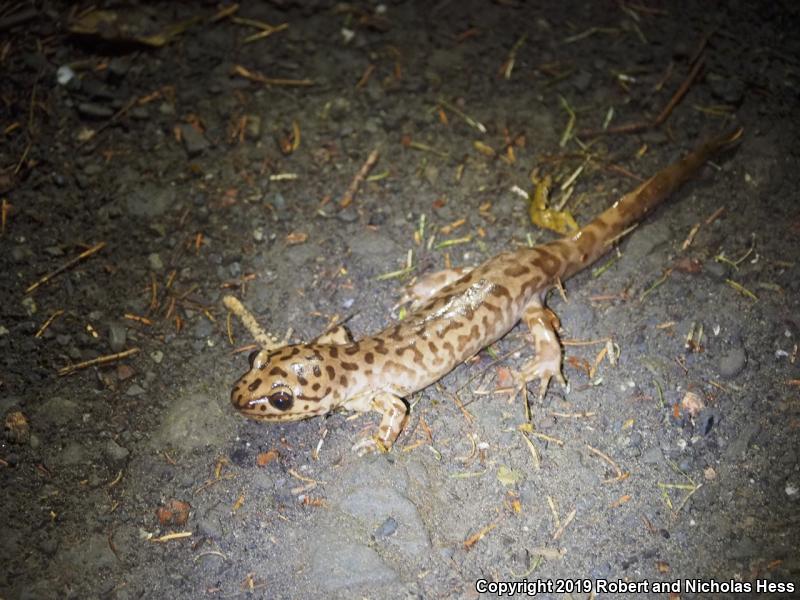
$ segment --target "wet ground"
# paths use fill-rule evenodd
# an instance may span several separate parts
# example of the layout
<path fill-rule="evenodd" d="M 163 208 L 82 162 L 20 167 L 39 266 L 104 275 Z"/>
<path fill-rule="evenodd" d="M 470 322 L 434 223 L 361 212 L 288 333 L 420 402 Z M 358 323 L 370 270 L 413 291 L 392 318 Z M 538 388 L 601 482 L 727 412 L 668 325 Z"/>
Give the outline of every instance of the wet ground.
<path fill-rule="evenodd" d="M 0 9 L 2 264 L 0 407 L 6 426 L 0 449 L 1 492 L 0 598 L 475 598 L 475 581 L 596 580 L 681 583 L 680 597 L 731 597 L 724 589 L 691 592 L 684 580 L 798 585 L 800 377 L 800 205 L 798 201 L 798 10 L 790 3 L 636 3 L 408 2 L 340 4 L 284 0 L 223 8 L 214 3 L 110 4 L 103 18 L 54 3 L 18 3 Z M 414 409 L 392 452 L 359 458 L 349 448 L 378 423 L 377 415 L 336 415 L 283 425 L 244 421 L 229 405 L 230 385 L 245 371 L 252 340 L 220 303 L 226 292 L 240 296 L 269 330 L 307 341 L 345 317 L 356 337 L 378 330 L 398 316 L 391 309 L 411 275 L 480 262 L 500 251 L 554 238 L 530 224 L 526 200 L 511 188 L 532 191 L 531 172 L 554 177 L 552 198 L 583 223 L 704 138 L 738 122 L 746 128 L 740 147 L 719 157 L 591 270 L 565 281 L 565 294 L 551 293 L 547 303 L 560 316 L 570 393 L 553 385 L 527 425 L 522 401 L 502 391 L 531 352 L 521 327 L 409 401 Z M 676 99 L 659 124 L 630 133 L 591 135 L 594 130 L 640 122 L 651 124 Z M 348 205 L 344 195 L 373 150 L 380 156 Z M 589 597 L 568 584 L 539 598 Z"/>

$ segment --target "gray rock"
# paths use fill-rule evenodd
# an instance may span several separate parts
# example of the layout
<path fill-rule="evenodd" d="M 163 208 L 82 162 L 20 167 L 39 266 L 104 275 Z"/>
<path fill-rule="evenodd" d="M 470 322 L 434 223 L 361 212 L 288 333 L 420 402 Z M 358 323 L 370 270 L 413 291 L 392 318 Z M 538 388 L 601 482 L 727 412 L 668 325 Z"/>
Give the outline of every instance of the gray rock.
<path fill-rule="evenodd" d="M 103 452 L 107 458 L 116 462 L 125 460 L 130 454 L 129 450 L 118 444 L 112 439 L 108 439 L 103 447 Z"/>
<path fill-rule="evenodd" d="M 392 517 L 388 517 L 375 531 L 372 536 L 376 539 L 381 539 L 389 537 L 397 532 L 398 525 L 397 521 Z"/>
<path fill-rule="evenodd" d="M 19 590 L 19 595 L 13 595 L 9 597 L 19 598 L 18 600 L 52 600 L 64 597 L 63 593 L 54 588 L 52 578 L 45 577 L 40 580 L 24 584 L 24 588 Z"/>
<path fill-rule="evenodd" d="M 164 267 L 163 259 L 162 261 L 160 254 L 154 252 L 148 255 L 148 263 L 151 270 L 158 272 L 163 271 Z"/>
<path fill-rule="evenodd" d="M 376 273 L 380 273 L 391 270 L 393 265 L 397 265 L 397 258 L 406 255 L 399 247 L 395 241 L 383 235 L 369 231 L 364 231 L 358 235 L 348 240 L 354 261 L 358 260 L 363 269 Z"/>
<path fill-rule="evenodd" d="M 55 396 L 44 401 L 36 412 L 36 420 L 42 425 L 49 422 L 56 426 L 63 426 L 72 423 L 78 423 L 79 415 L 80 406 L 75 402 L 68 399 Z"/>
<path fill-rule="evenodd" d="M 175 200 L 175 190 L 167 186 L 159 186 L 152 183 L 146 183 L 133 188 L 126 200 L 126 207 L 130 215 L 150 218 L 162 215 L 172 206 Z"/>
<path fill-rule="evenodd" d="M 272 196 L 271 203 L 277 211 L 282 211 L 286 209 L 287 203 L 284 195 L 279 192 L 277 192 Z"/>
<path fill-rule="evenodd" d="M 207 537 L 219 540 L 223 538 L 222 530 L 221 530 L 219 518 L 214 513 L 208 518 L 203 518 L 198 521 L 197 526 L 198 532 Z"/>
<path fill-rule="evenodd" d="M 710 260 L 704 263 L 704 272 L 713 278 L 718 281 L 724 281 L 729 275 L 729 269 L 723 264 L 714 260 Z"/>
<path fill-rule="evenodd" d="M 7 395 L 9 396 L 0 396 L 0 417 L 3 417 L 7 412 L 13 408 L 20 406 L 20 402 L 21 398 L 17 396 Z"/>
<path fill-rule="evenodd" d="M 97 533 L 88 536 L 73 547 L 60 552 L 57 558 L 67 570 L 74 571 L 73 574 L 95 572 L 102 568 L 112 568 L 118 565 L 117 560 L 109 545 L 107 535 L 103 533 Z"/>
<path fill-rule="evenodd" d="M 738 346 L 730 349 L 719 359 L 719 372 L 721 377 L 728 379 L 735 377 L 742 372 L 746 365 L 747 361 L 747 357 L 744 347 Z"/>
<path fill-rule="evenodd" d="M 392 540 L 392 544 L 411 559 L 429 551 L 431 544 L 422 520 L 414 504 L 403 495 L 392 489 L 363 488 L 344 498 L 341 502 L 340 509 L 363 522 L 366 529 L 379 531 L 390 521 L 395 522 Z"/>
<path fill-rule="evenodd" d="M 275 489 L 274 479 L 271 474 L 264 469 L 258 469 L 250 475 L 250 481 L 255 488 L 261 491 L 271 492 Z"/>
<path fill-rule="evenodd" d="M 29 261 L 34 255 L 29 245 L 20 244 L 12 247 L 11 250 L 11 256 L 14 261 L 18 263 L 25 263 Z"/>
<path fill-rule="evenodd" d="M 114 110 L 107 106 L 89 102 L 82 102 L 78 104 L 77 108 L 80 115 L 92 119 L 106 119 L 112 117 L 114 114 Z"/>
<path fill-rule="evenodd" d="M 132 118 L 136 120 L 143 121 L 150 120 L 150 114 L 145 106 L 137 106 L 132 108 L 129 113 Z"/>
<path fill-rule="evenodd" d="M 311 565 L 309 576 L 314 585 L 328 592 L 346 590 L 359 586 L 366 586 L 372 589 L 389 589 L 389 585 L 398 579 L 397 574 L 383 562 L 378 554 L 369 547 L 339 538 L 328 532 L 314 545 L 310 559 Z"/>
<path fill-rule="evenodd" d="M 161 115 L 167 116 L 171 116 L 175 115 L 175 109 L 174 105 L 169 102 L 164 101 L 159 105 L 158 110 Z"/>
<path fill-rule="evenodd" d="M 37 305 L 34 299 L 30 296 L 26 296 L 20 302 L 28 316 L 31 316 L 37 313 L 38 309 Z"/>
<path fill-rule="evenodd" d="M 88 176 L 94 176 L 98 175 L 106 169 L 102 165 L 94 163 L 86 165 L 83 169 L 83 172 Z"/>
<path fill-rule="evenodd" d="M 662 450 L 659 447 L 655 446 L 648 449 L 643 453 L 641 457 L 641 461 L 645 464 L 660 464 L 664 462 L 664 458 Z"/>
<path fill-rule="evenodd" d="M 260 117 L 256 115 L 247 115 L 247 119 L 245 129 L 245 136 L 252 141 L 257 141 L 261 138 L 262 130 L 262 122 Z"/>
<path fill-rule="evenodd" d="M 146 393 L 146 391 L 143 387 L 136 383 L 134 383 L 129 386 L 125 392 L 127 396 L 135 397 Z"/>
<path fill-rule="evenodd" d="M 126 57 L 113 57 L 108 64 L 108 73 L 112 78 L 121 79 L 127 74 L 131 67 L 131 60 Z"/>
<path fill-rule="evenodd" d="M 54 465 L 62 467 L 86 464 L 90 461 L 91 455 L 89 451 L 81 444 L 75 441 L 71 441 L 59 452 L 55 452 L 51 457 L 50 462 Z"/>
<path fill-rule="evenodd" d="M 353 205 L 351 205 L 337 212 L 335 216 L 339 220 L 346 223 L 350 223 L 354 222 L 358 220 L 358 214 Z"/>
<path fill-rule="evenodd" d="M 739 430 L 737 435 L 730 443 L 725 451 L 725 455 L 728 460 L 737 461 L 748 454 L 749 448 L 753 440 L 761 432 L 761 427 L 757 421 L 752 420 Z"/>
<path fill-rule="evenodd" d="M 702 435 L 710 435 L 719 422 L 720 418 L 720 414 L 716 410 L 707 408 L 698 415 L 696 422 L 696 430 Z"/>
<path fill-rule="evenodd" d="M 709 80 L 712 96 L 721 101 L 727 104 L 738 105 L 740 104 L 744 95 L 746 87 L 744 81 L 739 78 L 728 78 L 717 76 L 709 76 Z"/>
<path fill-rule="evenodd" d="M 122 323 L 118 321 L 113 321 L 108 324 L 109 346 L 112 352 L 121 352 L 125 347 L 127 335 L 127 327 Z"/>
<path fill-rule="evenodd" d="M 429 164 L 424 168 L 423 173 L 424 178 L 431 186 L 435 186 L 439 178 L 439 169 L 433 164 Z"/>
<path fill-rule="evenodd" d="M 336 97 L 331 103 L 329 111 L 330 118 L 335 121 L 341 121 L 346 118 L 351 109 L 351 103 L 347 98 L 341 97 Z"/>
<path fill-rule="evenodd" d="M 222 411 L 219 401 L 204 394 L 196 393 L 174 398 L 167 412 L 163 415 L 161 426 L 150 436 L 150 446 L 158 451 L 171 447 L 187 451 L 208 446 L 217 447 L 229 442 L 232 436 L 232 428 L 233 416 Z"/>
<path fill-rule="evenodd" d="M 379 119 L 373 118 L 368 118 L 363 125 L 364 131 L 372 135 L 374 135 L 383 130 L 382 123 Z"/>
<path fill-rule="evenodd" d="M 180 124 L 179 128 L 184 147 L 189 157 L 193 158 L 200 155 L 205 150 L 210 147 L 210 144 L 203 134 L 189 124 Z"/>
<path fill-rule="evenodd" d="M 240 261 L 233 261 L 228 266 L 228 272 L 231 277 L 237 277 L 241 275 L 242 271 L 242 267 Z"/>
<path fill-rule="evenodd" d="M 53 556 L 58 549 L 59 545 L 58 539 L 47 534 L 44 538 L 39 541 L 38 546 L 41 552 L 47 556 Z"/>
<path fill-rule="evenodd" d="M 101 101 L 106 100 L 114 100 L 114 94 L 112 90 L 109 86 L 98 80 L 91 77 L 85 77 L 82 81 L 81 89 L 84 93 L 89 95 L 92 97 Z"/>
<path fill-rule="evenodd" d="M 204 318 L 200 318 L 195 324 L 192 329 L 193 336 L 197 339 L 206 339 L 210 337 L 213 333 L 213 327 L 210 321 Z"/>
<path fill-rule="evenodd" d="M 581 70 L 570 79 L 570 83 L 574 86 L 576 90 L 580 92 L 584 92 L 589 89 L 592 81 L 592 76 L 591 72 L 585 70 Z"/>

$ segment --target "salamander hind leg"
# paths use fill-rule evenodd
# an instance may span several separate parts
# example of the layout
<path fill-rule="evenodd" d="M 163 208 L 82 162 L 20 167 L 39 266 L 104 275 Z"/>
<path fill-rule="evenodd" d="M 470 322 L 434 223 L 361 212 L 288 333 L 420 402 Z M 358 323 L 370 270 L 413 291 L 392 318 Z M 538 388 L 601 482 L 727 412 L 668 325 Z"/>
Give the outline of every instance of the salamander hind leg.
<path fill-rule="evenodd" d="M 540 383 L 539 400 L 543 398 L 547 390 L 551 378 L 555 378 L 568 391 L 568 386 L 561 372 L 562 362 L 562 349 L 556 331 L 559 324 L 557 316 L 543 305 L 539 299 L 535 298 L 528 305 L 522 315 L 522 320 L 530 331 L 535 351 L 535 357 L 524 365 L 518 375 L 518 381 L 520 388 L 524 387 L 527 383 L 539 379 Z"/>
<path fill-rule="evenodd" d="M 387 392 L 380 392 L 373 397 L 370 403 L 370 408 L 382 414 L 382 418 L 377 433 L 371 437 L 363 439 L 354 445 L 352 450 L 361 456 L 373 452 L 387 452 L 393 444 L 404 426 L 408 412 L 408 408 L 401 398 Z"/>
<path fill-rule="evenodd" d="M 432 297 L 443 288 L 459 279 L 471 271 L 472 268 L 462 268 L 446 269 L 419 277 L 414 283 L 405 287 L 403 294 L 394 309 L 410 302 L 412 310 L 416 309 Z"/>

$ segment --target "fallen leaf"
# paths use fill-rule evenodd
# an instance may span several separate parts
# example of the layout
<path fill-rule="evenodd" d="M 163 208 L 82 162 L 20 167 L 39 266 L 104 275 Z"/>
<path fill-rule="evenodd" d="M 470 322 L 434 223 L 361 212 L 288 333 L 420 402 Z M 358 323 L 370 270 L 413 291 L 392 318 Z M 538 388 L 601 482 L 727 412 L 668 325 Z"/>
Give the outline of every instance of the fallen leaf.
<path fill-rule="evenodd" d="M 306 242 L 308 238 L 308 234 L 303 232 L 293 232 L 288 234 L 286 238 L 286 243 L 289 245 L 297 245 Z"/>
<path fill-rule="evenodd" d="M 164 506 L 160 507 L 155 511 L 160 525 L 165 526 L 182 526 L 187 522 L 191 508 L 189 503 L 175 499 L 170 499 Z"/>
<path fill-rule="evenodd" d="M 500 388 L 505 388 L 512 387 L 514 383 L 514 376 L 512 372 L 509 368 L 505 367 L 497 367 L 497 386 Z"/>
<path fill-rule="evenodd" d="M 700 272 L 703 270 L 701 262 L 695 258 L 683 257 L 677 260 L 676 260 L 673 266 L 678 271 L 686 273 L 695 274 Z"/>
<path fill-rule="evenodd" d="M 30 439 L 30 429 L 28 421 L 24 414 L 20 411 L 12 411 L 6 416 L 4 424 L 7 437 L 11 442 L 20 444 L 25 443 Z"/>
<path fill-rule="evenodd" d="M 279 458 L 279 454 L 277 450 L 272 449 L 266 452 L 259 453 L 256 458 L 256 464 L 260 467 L 264 467 L 270 463 Z"/>
<path fill-rule="evenodd" d="M 502 464 L 498 470 L 498 480 L 504 485 L 508 486 L 513 485 L 519 482 L 522 478 L 522 474 L 518 471 L 511 469 Z"/>
<path fill-rule="evenodd" d="M 690 416 L 695 417 L 705 408 L 705 404 L 700 396 L 694 392 L 688 391 L 684 396 L 681 402 L 681 406 Z"/>

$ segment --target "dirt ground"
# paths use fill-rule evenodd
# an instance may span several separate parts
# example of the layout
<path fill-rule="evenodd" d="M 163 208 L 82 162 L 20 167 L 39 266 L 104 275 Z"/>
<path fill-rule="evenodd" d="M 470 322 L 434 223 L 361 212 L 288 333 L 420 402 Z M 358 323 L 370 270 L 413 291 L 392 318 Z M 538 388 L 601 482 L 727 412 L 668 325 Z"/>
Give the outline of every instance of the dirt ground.
<path fill-rule="evenodd" d="M 0 598 L 477 598 L 476 581 L 552 581 L 540 598 L 592 598 L 577 580 L 678 583 L 673 595 L 642 588 L 630 597 L 728 598 L 745 583 L 762 597 L 793 597 L 765 592 L 767 583 L 800 585 L 798 436 L 800 429 L 800 224 L 798 138 L 800 12 L 792 2 L 574 2 L 470 1 L 345 3 L 276 0 L 246 3 L 107 3 L 105 15 L 69 3 L 17 2 L 0 7 L 0 198 L 2 202 L 0 342 L 0 410 L 6 426 L 0 446 Z M 533 353 L 521 326 L 434 385 L 407 398 L 412 415 L 392 452 L 359 458 L 350 449 L 380 418 L 339 413 L 287 425 L 246 421 L 230 407 L 230 387 L 246 368 L 253 341 L 221 304 L 223 294 L 238 295 L 270 331 L 308 341 L 342 318 L 358 338 L 400 317 L 393 307 L 409 278 L 447 266 L 473 265 L 503 251 L 556 237 L 530 223 L 527 200 L 512 188 L 533 192 L 532 172 L 553 177 L 551 197 L 584 224 L 637 183 L 736 121 L 746 129 L 740 146 L 716 159 L 594 266 L 549 295 L 548 304 L 560 317 L 569 394 L 554 384 L 527 421 L 522 399 L 503 392 L 510 375 Z M 373 149 L 380 155 L 348 206 L 344 195 Z M 631 133 L 595 132 L 633 123 L 646 125 Z M 725 584 L 692 591 L 689 579 Z"/>

